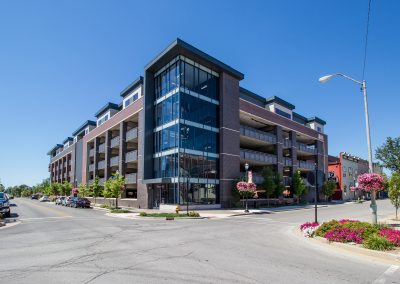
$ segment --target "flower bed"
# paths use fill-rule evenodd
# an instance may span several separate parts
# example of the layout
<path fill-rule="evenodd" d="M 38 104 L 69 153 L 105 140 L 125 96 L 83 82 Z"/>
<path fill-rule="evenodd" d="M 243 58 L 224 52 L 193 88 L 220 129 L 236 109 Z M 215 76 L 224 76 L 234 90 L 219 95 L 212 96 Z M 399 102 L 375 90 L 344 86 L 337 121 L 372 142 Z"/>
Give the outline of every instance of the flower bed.
<path fill-rule="evenodd" d="M 390 250 L 400 246 L 400 231 L 388 227 L 383 225 L 373 225 L 367 222 L 363 222 L 355 220 L 344 219 L 340 220 L 332 220 L 321 224 L 308 222 L 301 225 L 300 229 L 305 237 L 312 237 L 316 236 L 325 238 L 331 242 L 335 242 L 359 244 L 366 248 L 377 250 Z"/>

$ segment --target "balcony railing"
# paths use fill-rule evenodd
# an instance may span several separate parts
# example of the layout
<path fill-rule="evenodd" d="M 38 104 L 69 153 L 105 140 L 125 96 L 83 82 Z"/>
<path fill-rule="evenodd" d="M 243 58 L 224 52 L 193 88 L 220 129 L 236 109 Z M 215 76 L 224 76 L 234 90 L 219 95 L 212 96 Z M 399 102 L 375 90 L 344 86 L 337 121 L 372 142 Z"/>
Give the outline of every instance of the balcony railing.
<path fill-rule="evenodd" d="M 127 130 L 126 137 L 126 141 L 129 141 L 137 138 L 138 136 L 138 128 L 136 127 L 132 129 L 128 131 Z"/>
<path fill-rule="evenodd" d="M 100 144 L 98 150 L 99 148 L 99 153 L 104 153 L 105 151 L 105 143 L 101 143 L 103 144 Z"/>
<path fill-rule="evenodd" d="M 110 144 L 111 148 L 119 146 L 120 140 L 120 136 L 116 136 L 118 137 L 115 137 L 111 139 L 111 143 Z"/>
<path fill-rule="evenodd" d="M 94 171 L 94 164 L 89 164 L 89 171 Z"/>
<path fill-rule="evenodd" d="M 65 180 L 67 177 L 67 173 L 64 173 L 63 176 Z"/>
<path fill-rule="evenodd" d="M 291 148 L 292 146 L 292 141 L 288 139 L 284 139 L 283 142 L 283 148 Z"/>
<path fill-rule="evenodd" d="M 107 180 L 104 178 L 99 178 L 99 183 L 100 185 L 104 185 L 104 182 Z"/>
<path fill-rule="evenodd" d="M 244 160 L 251 160 L 261 162 L 267 164 L 275 164 L 277 163 L 277 159 L 276 155 L 255 151 L 247 149 L 240 149 L 240 158 Z"/>
<path fill-rule="evenodd" d="M 118 166 L 119 162 L 119 156 L 115 156 L 117 157 L 112 157 L 110 160 L 110 166 Z"/>
<path fill-rule="evenodd" d="M 292 166 L 292 160 L 293 159 L 284 157 L 283 160 L 284 167 L 285 166 Z"/>
<path fill-rule="evenodd" d="M 274 144 L 276 143 L 276 137 L 274 134 L 263 131 L 247 126 L 241 125 L 240 128 L 240 135 L 255 139 L 266 142 Z"/>
<path fill-rule="evenodd" d="M 106 165 L 106 161 L 104 160 L 100 161 L 98 163 L 98 169 L 104 169 Z"/>
<path fill-rule="evenodd" d="M 136 150 L 126 153 L 126 157 L 125 158 L 126 162 L 130 162 L 137 161 L 137 150 Z"/>
<path fill-rule="evenodd" d="M 304 169 L 313 170 L 315 168 L 315 164 L 312 162 L 308 162 L 299 160 L 298 162 L 298 166 L 300 169 Z"/>
<path fill-rule="evenodd" d="M 89 155 L 90 157 L 94 156 L 94 150 L 96 149 L 93 148 L 89 150 Z"/>
<path fill-rule="evenodd" d="M 128 184 L 136 184 L 137 182 L 137 173 L 133 173 L 129 174 L 126 174 L 125 177 L 125 183 Z"/>
<path fill-rule="evenodd" d="M 284 186 L 291 186 L 291 177 L 283 177 L 283 182 Z"/>
<path fill-rule="evenodd" d="M 314 154 L 316 153 L 316 149 L 313 147 L 311 147 L 307 145 L 302 143 L 298 143 L 298 151 L 306 152 L 309 153 Z"/>

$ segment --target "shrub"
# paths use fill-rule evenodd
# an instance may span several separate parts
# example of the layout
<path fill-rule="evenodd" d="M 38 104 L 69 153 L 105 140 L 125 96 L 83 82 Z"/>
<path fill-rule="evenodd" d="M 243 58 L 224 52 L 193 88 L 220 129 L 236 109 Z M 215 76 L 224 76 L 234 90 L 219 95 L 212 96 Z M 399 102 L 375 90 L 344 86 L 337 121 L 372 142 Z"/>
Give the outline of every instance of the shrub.
<path fill-rule="evenodd" d="M 394 248 L 394 244 L 392 243 L 384 237 L 383 237 L 376 235 L 371 235 L 370 237 L 365 240 L 364 241 L 363 246 L 366 248 L 374 250 L 382 250 L 380 251 L 386 250 L 390 250 Z"/>
<path fill-rule="evenodd" d="M 396 246 L 400 246 L 400 231 L 394 229 L 388 228 L 384 228 L 380 230 L 379 233 L 380 236 L 385 238 L 389 241 L 394 245 Z"/>
<path fill-rule="evenodd" d="M 130 213 L 130 211 L 129 210 L 121 209 L 113 209 L 112 208 L 111 213 Z"/>
<path fill-rule="evenodd" d="M 356 222 L 360 222 L 360 221 L 348 219 L 342 219 L 338 221 L 340 224 L 351 223 Z"/>
<path fill-rule="evenodd" d="M 189 212 L 188 216 L 191 217 L 200 217 L 200 214 L 196 212 L 192 211 L 190 212 Z"/>
<path fill-rule="evenodd" d="M 144 217 L 148 215 L 147 214 L 146 212 L 140 212 L 139 215 L 140 216 Z"/>
<path fill-rule="evenodd" d="M 106 204 L 102 204 L 101 203 L 100 208 L 110 209 L 110 206 Z"/>
<path fill-rule="evenodd" d="M 302 231 L 306 229 L 311 227 L 314 228 L 319 226 L 319 223 L 317 222 L 307 222 L 301 225 L 300 226 L 300 230 L 302 230 Z"/>
<path fill-rule="evenodd" d="M 363 239 L 365 239 L 372 235 L 376 235 L 379 231 L 376 227 L 371 224 L 367 222 L 364 222 L 356 221 L 354 222 L 348 222 L 343 224 L 342 227 L 344 228 L 348 228 L 352 229 L 357 230 L 363 229 L 362 236 Z"/>
<path fill-rule="evenodd" d="M 354 242 L 359 244 L 362 243 L 363 239 L 362 238 L 362 234 L 364 230 L 363 228 L 358 229 L 350 228 L 340 228 L 340 227 L 328 231 L 324 236 L 327 239 L 332 242 L 332 241 L 339 242 Z"/>
<path fill-rule="evenodd" d="M 336 220 L 331 220 L 331 221 L 323 223 L 315 232 L 316 235 L 322 237 L 324 237 L 327 232 L 333 230 L 333 229 L 341 227 L 341 224 Z"/>

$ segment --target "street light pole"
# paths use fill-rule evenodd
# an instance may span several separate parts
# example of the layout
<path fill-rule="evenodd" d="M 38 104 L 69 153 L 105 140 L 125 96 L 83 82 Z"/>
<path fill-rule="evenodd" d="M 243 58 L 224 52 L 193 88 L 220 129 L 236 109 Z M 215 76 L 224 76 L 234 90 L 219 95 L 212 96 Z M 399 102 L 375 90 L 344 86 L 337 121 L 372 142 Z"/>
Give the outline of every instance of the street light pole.
<path fill-rule="evenodd" d="M 245 163 L 245 171 L 246 183 L 248 183 L 248 174 L 249 164 L 247 163 Z M 248 213 L 249 212 L 248 207 L 248 192 L 246 192 L 246 202 L 245 213 Z"/>
<path fill-rule="evenodd" d="M 349 80 L 361 86 L 361 89 L 363 93 L 364 101 L 365 118 L 366 124 L 366 130 L 368 149 L 368 151 L 369 173 L 373 173 L 372 149 L 371 145 L 370 128 L 369 119 L 368 102 L 367 97 L 366 82 L 365 80 L 361 81 L 356 80 L 348 76 L 341 73 L 335 73 L 337 74 L 327 75 L 319 78 L 319 82 L 324 83 L 331 79 L 335 76 L 339 76 Z M 376 197 L 376 193 L 374 189 L 371 193 L 371 202 L 370 206 L 372 213 L 372 223 L 375 224 L 377 223 L 377 212 Z"/>

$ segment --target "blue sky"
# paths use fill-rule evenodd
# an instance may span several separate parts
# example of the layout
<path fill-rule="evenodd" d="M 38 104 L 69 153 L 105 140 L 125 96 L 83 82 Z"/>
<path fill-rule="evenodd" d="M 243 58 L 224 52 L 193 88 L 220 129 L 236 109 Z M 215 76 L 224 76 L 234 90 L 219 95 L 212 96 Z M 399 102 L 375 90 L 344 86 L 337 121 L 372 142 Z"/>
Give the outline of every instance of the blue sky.
<path fill-rule="evenodd" d="M 319 116 L 327 121 L 326 132 L 329 136 L 329 153 L 335 155 L 343 151 L 367 158 L 367 152 L 362 94 L 356 84 L 340 79 L 335 79 L 324 85 L 318 84 L 318 78 L 328 73 L 341 72 L 361 79 L 366 19 L 368 0 L 337 1 L 155 1 L 0 1 L 0 178 L 6 186 L 24 183 L 33 185 L 48 177 L 47 167 L 49 159 L 46 153 L 55 144 L 61 142 L 108 101 L 120 102 L 119 92 L 144 71 L 144 66 L 173 40 L 179 37 L 245 74 L 241 85 L 265 97 L 276 95 L 294 104 L 297 112 L 306 116 Z M 394 1 L 372 1 L 368 55 L 366 74 L 369 97 L 372 143 L 374 148 L 382 144 L 387 136 L 399 136 L 398 106 L 400 102 L 397 84 L 400 62 L 399 12 L 400 2 Z"/>

